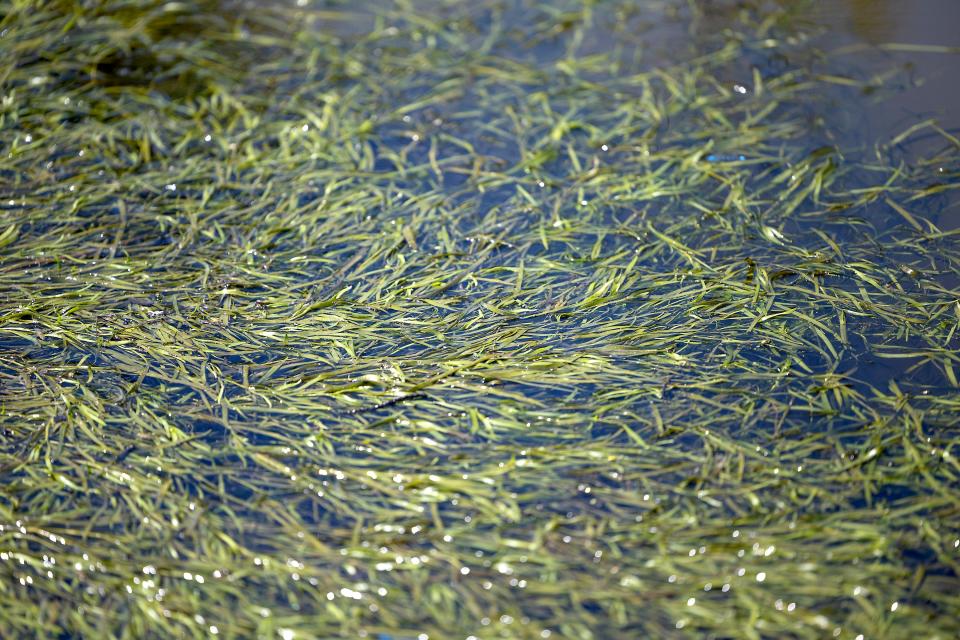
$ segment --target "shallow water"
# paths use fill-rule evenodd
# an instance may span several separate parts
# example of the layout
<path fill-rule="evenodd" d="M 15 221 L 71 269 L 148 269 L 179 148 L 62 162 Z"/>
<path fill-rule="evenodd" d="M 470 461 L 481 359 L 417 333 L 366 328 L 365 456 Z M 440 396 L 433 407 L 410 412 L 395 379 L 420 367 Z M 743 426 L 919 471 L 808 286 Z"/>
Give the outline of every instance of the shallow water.
<path fill-rule="evenodd" d="M 954 27 L 960 22 L 960 7 L 948 0 L 922 0 L 908 5 L 894 0 L 883 0 L 879 2 L 855 2 L 818 3 L 812 18 L 828 29 L 823 41 L 839 49 L 850 51 L 854 59 L 869 59 L 875 64 L 892 63 L 909 68 L 911 84 L 909 88 L 876 105 L 868 114 L 873 118 L 883 117 L 882 123 L 874 126 L 888 126 L 887 133 L 926 117 L 935 117 L 943 126 L 951 129 L 960 124 L 956 110 L 951 107 L 958 99 L 956 54 L 938 52 L 932 49 L 940 47 L 957 49 L 960 45 L 960 37 Z M 851 45 L 862 47 L 856 50 L 847 49 Z"/>
<path fill-rule="evenodd" d="M 947 1 L 796 3 L 577 2 L 203 3 L 196 6 L 142 1 L 1 12 L 0 59 L 5 59 L 0 208 L 0 622 L 16 636 L 337 638 L 956 637 L 960 550 L 957 489 L 960 254 L 953 230 L 958 222 L 957 7 Z"/>

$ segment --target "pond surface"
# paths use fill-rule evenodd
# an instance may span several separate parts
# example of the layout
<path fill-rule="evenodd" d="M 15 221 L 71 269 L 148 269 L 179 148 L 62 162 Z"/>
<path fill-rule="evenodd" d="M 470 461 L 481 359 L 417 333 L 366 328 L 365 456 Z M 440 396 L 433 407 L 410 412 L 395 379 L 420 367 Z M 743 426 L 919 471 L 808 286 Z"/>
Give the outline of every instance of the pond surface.
<path fill-rule="evenodd" d="M 0 4 L 0 624 L 14 638 L 374 638 L 378 640 L 537 638 L 953 638 L 960 635 L 960 381 L 960 252 L 958 72 L 960 9 L 956 2 L 537 1 L 529 0 L 233 3 L 111 1 Z"/>
<path fill-rule="evenodd" d="M 960 125 L 960 115 L 953 106 L 960 97 L 960 72 L 956 63 L 956 52 L 960 45 L 960 34 L 955 27 L 960 21 L 960 5 L 949 0 L 923 0 L 909 4 L 892 0 L 882 0 L 878 2 L 857 2 L 817 3 L 813 19 L 827 28 L 821 43 L 829 50 L 849 51 L 855 60 L 867 60 L 878 67 L 899 65 L 908 73 L 908 88 L 874 105 L 868 112 L 871 119 L 883 118 L 873 127 L 878 133 L 889 132 L 895 127 L 908 126 L 932 116 L 944 127 L 952 129 Z M 953 52 L 945 55 L 945 49 Z"/>

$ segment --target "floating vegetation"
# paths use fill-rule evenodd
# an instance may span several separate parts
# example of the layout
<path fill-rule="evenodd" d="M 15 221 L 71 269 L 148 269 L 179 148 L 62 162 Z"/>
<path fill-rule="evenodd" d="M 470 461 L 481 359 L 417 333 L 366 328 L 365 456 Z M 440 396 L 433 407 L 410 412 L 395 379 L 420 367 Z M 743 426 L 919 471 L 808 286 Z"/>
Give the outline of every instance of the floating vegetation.
<path fill-rule="evenodd" d="M 268 3 L 4 0 L 0 9 L 0 623 L 10 637 L 113 638 L 664 638 L 953 638 L 960 635 L 960 392 L 960 267 L 957 134 L 923 120 L 888 138 L 863 141 L 857 121 L 866 102 L 897 89 L 898 74 L 862 74 L 850 60 L 822 55 L 803 16 L 759 2 L 717 2 L 708 13 L 681 1 L 525 2 Z"/>

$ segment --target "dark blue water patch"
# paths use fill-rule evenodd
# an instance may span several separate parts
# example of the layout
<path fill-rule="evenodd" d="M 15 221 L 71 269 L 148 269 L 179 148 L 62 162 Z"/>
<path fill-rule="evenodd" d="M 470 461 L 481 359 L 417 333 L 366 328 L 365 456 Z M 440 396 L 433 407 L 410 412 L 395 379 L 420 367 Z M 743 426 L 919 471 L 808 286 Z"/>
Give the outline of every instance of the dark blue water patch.
<path fill-rule="evenodd" d="M 235 379 L 239 371 L 238 366 L 248 365 L 256 367 L 262 367 L 289 360 L 295 360 L 301 356 L 295 347 L 285 348 L 263 348 L 251 347 L 249 351 L 237 352 L 232 351 L 215 357 L 215 361 L 225 374 Z M 257 369 L 251 369 L 251 375 L 255 375 Z"/>
<path fill-rule="evenodd" d="M 925 578 L 932 576 L 954 579 L 960 577 L 957 572 L 955 566 L 941 561 L 938 551 L 926 544 L 918 545 L 912 544 L 908 546 L 901 543 L 897 545 L 901 565 L 916 570 L 922 570 Z"/>
<path fill-rule="evenodd" d="M 5 363 L 0 364 L 0 398 L 17 393 L 22 393 L 22 389 L 23 385 L 21 376 L 23 371 L 17 367 L 9 366 Z"/>
<path fill-rule="evenodd" d="M 748 70 L 756 69 L 762 78 L 768 82 L 772 79 L 780 78 L 798 68 L 798 61 L 795 56 L 797 52 L 791 52 L 794 58 L 778 49 L 766 48 L 756 46 L 751 43 L 744 43 L 736 63 L 743 70 L 743 74 L 737 74 L 740 79 L 749 77 Z"/>
<path fill-rule="evenodd" d="M 308 190 L 297 193 L 296 198 L 296 204 L 298 208 L 302 208 L 314 203 L 321 199 L 323 196 L 322 192 L 315 190 Z"/>
<path fill-rule="evenodd" d="M 900 505 L 906 505 L 920 496 L 916 488 L 906 481 L 900 483 L 887 481 L 875 487 L 868 488 L 866 484 L 863 493 L 855 494 L 854 498 L 849 501 L 849 508 L 854 510 L 894 508 Z"/>
<path fill-rule="evenodd" d="M 358 351 L 358 357 L 365 359 L 376 359 L 380 358 L 401 360 L 428 360 L 436 356 L 440 350 L 435 342 L 427 334 L 420 337 L 409 336 L 400 338 L 393 342 L 379 340 L 370 342 Z"/>
<path fill-rule="evenodd" d="M 32 339 L 23 337 L 0 329 L 0 352 L 8 352 L 25 353 L 37 347 L 38 343 L 36 338 Z M 24 314 L 20 319 L 26 319 Z"/>
<path fill-rule="evenodd" d="M 466 87 L 464 95 L 453 99 L 443 105 L 407 112 L 402 118 L 384 122 L 377 127 L 377 134 L 391 152 L 399 153 L 405 149 L 409 165 L 426 165 L 429 160 L 429 152 L 432 141 L 437 141 L 439 158 L 468 153 L 461 146 L 442 139 L 443 134 L 448 134 L 471 145 L 474 151 L 473 158 L 478 158 L 499 170 L 519 162 L 519 148 L 515 141 L 497 136 L 484 127 L 487 115 L 486 110 L 477 112 L 477 105 L 485 102 L 490 96 L 478 93 L 476 87 Z M 521 96 L 513 96 L 506 99 L 501 98 L 496 107 L 489 107 L 501 111 L 511 106 L 520 107 Z M 403 90 L 402 99 L 416 99 Z"/>
<path fill-rule="evenodd" d="M 867 353 L 842 362 L 851 373 L 849 379 L 852 387 L 862 393 L 871 393 L 873 389 L 886 391 L 891 383 L 895 383 L 903 390 L 917 394 L 941 393 L 952 390 L 942 370 L 930 362 L 924 362 L 919 358 L 887 358 L 879 357 L 872 353 Z M 922 350 L 926 345 L 921 341 L 916 340 L 913 346 Z M 908 348 L 910 345 L 897 345 Z"/>
<path fill-rule="evenodd" d="M 0 183 L 5 184 L 5 196 L 0 202 L 0 210 L 19 209 L 21 205 L 16 204 L 11 205 L 9 201 L 14 194 L 25 194 L 32 191 L 32 177 L 30 172 L 11 168 L 4 168 L 0 170 Z M 0 139 L 0 151 L 4 151 L 6 145 Z M 22 189 L 19 185 L 23 185 Z"/>

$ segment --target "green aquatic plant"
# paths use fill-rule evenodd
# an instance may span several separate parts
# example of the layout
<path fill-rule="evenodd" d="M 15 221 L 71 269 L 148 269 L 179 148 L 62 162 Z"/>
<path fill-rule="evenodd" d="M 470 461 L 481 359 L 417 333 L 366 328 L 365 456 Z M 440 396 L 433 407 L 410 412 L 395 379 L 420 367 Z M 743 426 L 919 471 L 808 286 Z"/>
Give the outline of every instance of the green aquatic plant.
<path fill-rule="evenodd" d="M 756 638 L 957 637 L 960 603 L 958 330 L 960 315 L 957 134 L 925 119 L 881 140 L 861 140 L 855 116 L 876 96 L 896 89 L 899 75 L 862 73 L 850 59 L 822 55 L 810 22 L 793 10 L 751 2 L 723 2 L 709 12 L 685 2 L 398 2 L 362 4 L 4 0 L 0 9 L 0 625 L 13 637 L 548 638 L 733 637 Z"/>

